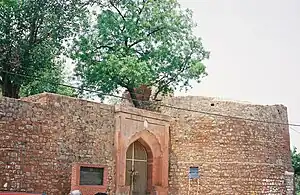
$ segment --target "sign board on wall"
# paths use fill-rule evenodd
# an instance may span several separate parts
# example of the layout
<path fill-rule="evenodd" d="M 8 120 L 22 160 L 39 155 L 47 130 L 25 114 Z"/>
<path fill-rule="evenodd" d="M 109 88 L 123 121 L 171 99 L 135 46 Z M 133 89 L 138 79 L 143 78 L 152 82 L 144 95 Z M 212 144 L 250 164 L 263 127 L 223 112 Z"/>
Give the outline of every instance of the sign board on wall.
<path fill-rule="evenodd" d="M 199 177 L 199 168 L 197 167 L 190 167 L 189 174 L 189 179 L 198 179 Z"/>

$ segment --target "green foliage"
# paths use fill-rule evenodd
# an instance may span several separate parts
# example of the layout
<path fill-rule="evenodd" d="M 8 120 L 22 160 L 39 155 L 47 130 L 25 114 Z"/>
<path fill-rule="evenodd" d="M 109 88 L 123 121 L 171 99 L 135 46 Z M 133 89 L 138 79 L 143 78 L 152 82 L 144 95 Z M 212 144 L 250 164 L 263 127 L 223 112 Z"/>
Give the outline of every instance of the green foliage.
<path fill-rule="evenodd" d="M 18 98 L 20 94 L 20 90 L 23 86 L 25 94 L 30 93 L 35 90 L 27 88 L 35 85 L 35 78 L 41 75 L 46 76 L 48 71 L 57 68 L 56 72 L 62 68 L 54 61 L 63 51 L 63 42 L 75 35 L 79 28 L 81 20 L 85 17 L 87 4 L 81 0 L 53 0 L 49 1 L 41 0 L 3 0 L 0 4 L 0 57 L 0 84 L 2 88 L 2 92 L 4 96 Z M 60 71 L 56 74 L 62 74 Z M 19 75 L 28 75 L 26 77 Z M 8 73 L 13 72 L 14 74 Z"/>
<path fill-rule="evenodd" d="M 77 94 L 76 90 L 67 86 L 61 85 L 59 84 L 65 83 L 65 79 L 64 77 L 63 70 L 61 70 L 61 67 L 57 66 L 59 67 L 53 67 L 52 69 L 48 69 L 45 71 L 40 73 L 38 77 L 39 79 L 34 80 L 27 84 L 22 86 L 20 92 L 20 97 L 24 97 L 45 92 L 49 92 L 57 94 L 74 97 L 78 96 L 75 94 Z"/>
<path fill-rule="evenodd" d="M 183 10 L 176 0 L 122 0 L 118 1 L 108 1 L 103 3 L 101 11 L 98 15 L 96 24 L 83 31 L 80 36 L 75 39 L 75 44 L 72 50 L 72 57 L 77 61 L 76 74 L 81 80 L 84 86 L 88 86 L 105 93 L 116 93 L 120 88 L 124 88 L 129 91 L 132 98 L 135 98 L 134 88 L 144 85 L 156 88 L 153 98 L 155 99 L 159 93 L 165 94 L 174 90 L 179 87 L 181 89 L 186 89 L 190 88 L 190 81 L 195 80 L 199 82 L 206 75 L 205 68 L 202 61 L 208 58 L 209 54 L 203 47 L 200 38 L 194 36 L 192 32 L 195 25 L 192 21 L 192 14 L 190 10 Z"/>
<path fill-rule="evenodd" d="M 296 191 L 298 195 L 300 192 L 300 153 L 298 153 L 296 148 L 294 148 L 292 152 L 292 164 L 294 169 L 295 175 Z"/>
<path fill-rule="evenodd" d="M 294 148 L 292 152 L 292 164 L 296 175 L 300 175 L 300 153 L 298 153 L 296 148 Z"/>

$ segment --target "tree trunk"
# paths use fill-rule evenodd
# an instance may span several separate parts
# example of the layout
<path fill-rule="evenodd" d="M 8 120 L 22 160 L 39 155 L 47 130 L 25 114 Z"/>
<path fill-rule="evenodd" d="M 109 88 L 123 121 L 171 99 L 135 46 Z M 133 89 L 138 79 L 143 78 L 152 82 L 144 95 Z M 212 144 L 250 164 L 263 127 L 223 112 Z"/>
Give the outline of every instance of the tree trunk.
<path fill-rule="evenodd" d="M 5 97 L 15 98 L 18 99 L 19 97 L 20 86 L 18 85 L 13 84 L 10 79 L 4 79 L 4 81 L 2 85 L 2 95 Z"/>
<path fill-rule="evenodd" d="M 127 88 L 128 91 L 131 99 L 135 107 L 139 108 L 140 106 L 140 104 L 138 100 L 137 99 L 137 98 L 134 88 Z"/>

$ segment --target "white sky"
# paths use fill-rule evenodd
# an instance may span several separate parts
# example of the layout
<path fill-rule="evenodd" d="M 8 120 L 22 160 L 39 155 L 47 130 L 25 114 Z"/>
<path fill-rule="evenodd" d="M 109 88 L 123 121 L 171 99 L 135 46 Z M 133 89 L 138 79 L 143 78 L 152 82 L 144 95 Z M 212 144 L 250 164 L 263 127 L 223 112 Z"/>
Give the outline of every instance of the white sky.
<path fill-rule="evenodd" d="M 296 123 L 300 124 L 300 92 L 298 86 L 300 83 L 300 69 L 298 56 L 300 49 L 300 0 L 179 0 L 182 6 L 194 10 L 194 19 L 198 24 L 195 34 L 203 38 L 204 45 L 211 53 L 211 57 L 206 63 L 209 75 L 199 84 L 193 84 L 194 88 L 188 92 L 188 95 L 213 96 L 231 99 L 248 101 L 259 104 L 283 104 L 288 107 L 289 119 L 290 123 Z M 295 130 L 290 130 L 291 144 L 300 149 L 300 127 L 294 127 Z M 178 93 L 175 95 L 187 95 L 182 93 Z"/>

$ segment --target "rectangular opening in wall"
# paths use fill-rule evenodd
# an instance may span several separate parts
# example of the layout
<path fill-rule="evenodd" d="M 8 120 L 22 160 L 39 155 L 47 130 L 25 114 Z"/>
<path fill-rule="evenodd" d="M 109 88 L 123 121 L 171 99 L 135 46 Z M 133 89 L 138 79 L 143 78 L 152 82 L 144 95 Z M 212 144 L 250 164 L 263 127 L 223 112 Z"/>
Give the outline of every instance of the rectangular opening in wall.
<path fill-rule="evenodd" d="M 190 167 L 189 174 L 189 178 L 191 179 L 195 179 L 199 178 L 199 168 L 197 167 Z"/>
<path fill-rule="evenodd" d="M 80 170 L 80 185 L 103 185 L 104 169 L 104 168 L 86 167 L 82 167 L 81 165 Z"/>

